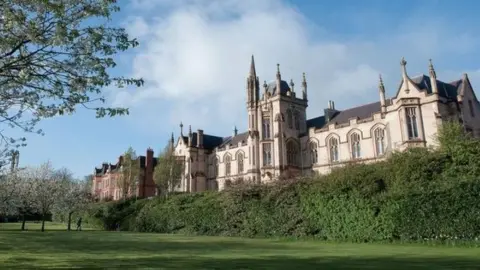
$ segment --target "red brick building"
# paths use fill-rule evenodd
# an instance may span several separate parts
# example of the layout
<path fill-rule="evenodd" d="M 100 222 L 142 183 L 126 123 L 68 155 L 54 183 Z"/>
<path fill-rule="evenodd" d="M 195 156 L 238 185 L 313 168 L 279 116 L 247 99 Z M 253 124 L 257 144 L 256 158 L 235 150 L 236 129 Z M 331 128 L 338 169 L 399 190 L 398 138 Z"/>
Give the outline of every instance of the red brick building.
<path fill-rule="evenodd" d="M 121 187 L 117 182 L 121 180 L 121 175 L 120 171 L 122 167 L 123 156 L 120 156 L 115 164 L 107 163 L 103 163 L 100 168 L 95 167 L 92 186 L 92 193 L 98 198 L 102 200 L 117 200 L 121 199 L 123 193 Z M 154 196 L 156 195 L 156 186 L 153 179 L 153 173 L 154 169 L 157 164 L 157 160 L 154 156 L 153 150 L 148 148 L 145 156 L 137 156 L 136 163 L 139 169 L 139 174 L 133 186 L 128 191 L 128 197 L 133 197 L 144 198 Z"/>

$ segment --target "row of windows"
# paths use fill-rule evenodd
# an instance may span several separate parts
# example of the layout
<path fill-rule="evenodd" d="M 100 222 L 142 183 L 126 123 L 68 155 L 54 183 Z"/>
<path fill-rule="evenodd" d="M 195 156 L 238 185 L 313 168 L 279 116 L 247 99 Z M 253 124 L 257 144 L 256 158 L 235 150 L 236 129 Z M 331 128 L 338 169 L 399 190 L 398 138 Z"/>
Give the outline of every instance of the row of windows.
<path fill-rule="evenodd" d="M 237 157 L 237 174 L 239 174 L 243 173 L 244 169 L 244 157 L 242 153 L 239 153 Z M 226 175 L 231 175 L 231 166 L 232 160 L 230 155 L 227 155 L 224 160 L 225 172 Z M 213 177 L 217 177 L 219 174 L 219 161 L 217 157 L 215 157 L 212 163 L 213 169 Z"/>

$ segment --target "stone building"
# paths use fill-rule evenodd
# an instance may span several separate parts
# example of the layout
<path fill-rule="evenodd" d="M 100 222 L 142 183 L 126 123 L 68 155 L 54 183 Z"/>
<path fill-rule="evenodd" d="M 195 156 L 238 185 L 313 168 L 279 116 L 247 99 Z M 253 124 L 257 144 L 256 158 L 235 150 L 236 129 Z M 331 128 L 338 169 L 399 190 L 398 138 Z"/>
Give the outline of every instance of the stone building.
<path fill-rule="evenodd" d="M 430 60 L 428 75 L 412 77 L 408 76 L 405 59 L 401 60 L 401 79 L 395 97 L 386 98 L 384 85 L 380 75 L 378 89 L 379 101 L 343 110 L 336 109 L 334 102 L 330 101 L 323 115 L 307 119 L 306 110 L 308 103 L 307 81 L 304 73 L 299 92 L 292 81 L 288 82 L 283 80 L 278 65 L 275 81 L 261 85 L 256 73 L 254 60 L 252 55 L 250 71 L 246 81 L 246 108 L 248 120 L 248 131 L 238 133 L 236 127 L 232 136 L 223 137 L 205 134 L 203 130 L 183 132 L 183 127 L 181 123 L 181 134 L 176 141 L 170 142 L 175 145 L 175 154 L 185 161 L 185 173 L 177 190 L 187 192 L 222 189 L 231 182 L 238 181 L 269 182 L 286 173 L 295 174 L 327 173 L 333 168 L 351 162 L 374 162 L 382 159 L 395 150 L 401 151 L 409 147 L 423 147 L 436 146 L 435 136 L 442 121 L 450 119 L 460 121 L 468 132 L 480 137 L 480 106 L 466 73 L 460 79 L 450 82 L 440 81 Z"/>
<path fill-rule="evenodd" d="M 121 173 L 123 161 L 123 156 L 120 156 L 115 164 L 107 163 L 103 163 L 98 169 L 97 166 L 94 170 L 92 188 L 92 193 L 98 198 L 102 200 L 118 200 L 122 198 L 122 185 L 118 183 L 121 179 Z M 132 197 L 134 196 L 140 198 L 155 196 L 156 192 L 156 186 L 153 179 L 153 175 L 154 169 L 157 164 L 157 160 L 154 156 L 153 150 L 148 148 L 145 156 L 138 156 L 135 161 L 136 166 L 138 166 L 139 175 L 136 177 L 134 185 L 131 186 L 128 191 L 128 196 Z"/>

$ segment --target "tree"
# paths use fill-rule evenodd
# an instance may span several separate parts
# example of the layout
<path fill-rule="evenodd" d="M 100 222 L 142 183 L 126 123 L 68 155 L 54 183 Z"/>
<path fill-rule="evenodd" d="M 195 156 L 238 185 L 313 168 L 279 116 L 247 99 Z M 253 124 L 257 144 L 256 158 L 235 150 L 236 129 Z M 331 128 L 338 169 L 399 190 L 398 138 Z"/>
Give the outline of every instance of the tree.
<path fill-rule="evenodd" d="M 18 190 L 20 186 L 20 179 L 16 170 L 7 174 L 0 175 L 0 215 L 7 215 L 12 214 L 17 212 L 18 200 Z"/>
<path fill-rule="evenodd" d="M 127 151 L 123 154 L 121 165 L 119 178 L 118 176 L 116 180 L 117 182 L 117 186 L 120 190 L 123 199 L 125 199 L 131 194 L 137 191 L 136 189 L 138 185 L 138 178 L 140 173 L 140 169 L 137 155 L 136 154 L 132 147 L 129 147 Z"/>
<path fill-rule="evenodd" d="M 83 209 L 87 204 L 91 201 L 90 190 L 86 189 L 89 187 L 84 183 L 85 182 L 74 180 L 70 173 L 65 174 L 66 170 L 64 169 L 63 171 L 57 172 L 57 175 L 66 175 L 70 177 L 60 178 L 59 189 L 58 197 L 55 203 L 54 207 L 58 212 L 63 213 L 67 215 L 67 230 L 70 231 L 71 227 L 72 215 L 76 212 Z"/>
<path fill-rule="evenodd" d="M 13 200 L 15 212 L 17 214 L 21 217 L 22 221 L 21 226 L 21 231 L 25 230 L 25 224 L 27 215 L 34 214 L 38 212 L 37 205 L 35 199 L 35 194 L 36 194 L 34 189 L 35 185 L 34 177 L 36 172 L 35 168 L 26 168 L 18 172 L 15 176 L 15 180 L 17 183 L 15 186 L 15 197 Z"/>
<path fill-rule="evenodd" d="M 37 168 L 33 168 L 31 176 L 33 180 L 33 197 L 35 206 L 42 218 L 42 222 L 41 231 L 43 232 L 45 229 L 45 223 L 46 215 L 50 213 L 55 203 L 58 196 L 62 190 L 61 188 L 62 180 L 59 173 L 54 170 L 50 162 L 46 162 Z"/>
<path fill-rule="evenodd" d="M 128 109 L 104 107 L 105 99 L 102 90 L 111 86 L 124 87 L 130 85 L 138 87 L 144 84 L 142 79 L 126 78 L 121 76 L 115 77 L 109 74 L 110 70 L 116 66 L 114 55 L 138 45 L 137 39 L 130 39 L 125 30 L 111 25 L 111 16 L 120 10 L 115 0 L 3 0 L 0 6 L 0 121 L 2 125 L 20 129 L 25 132 L 44 133 L 34 128 L 41 119 L 55 116 L 74 113 L 78 107 L 94 110 L 97 117 L 111 116 L 128 114 Z M 25 146 L 25 138 L 13 138 L 0 130 L 0 147 L 7 148 Z"/>
<path fill-rule="evenodd" d="M 165 149 L 159 153 L 158 159 L 154 171 L 154 180 L 157 186 L 158 191 L 160 196 L 164 196 L 167 197 L 169 193 L 173 191 L 175 186 L 180 182 L 183 172 L 184 168 L 183 164 L 175 155 L 173 146 L 170 142 Z"/>

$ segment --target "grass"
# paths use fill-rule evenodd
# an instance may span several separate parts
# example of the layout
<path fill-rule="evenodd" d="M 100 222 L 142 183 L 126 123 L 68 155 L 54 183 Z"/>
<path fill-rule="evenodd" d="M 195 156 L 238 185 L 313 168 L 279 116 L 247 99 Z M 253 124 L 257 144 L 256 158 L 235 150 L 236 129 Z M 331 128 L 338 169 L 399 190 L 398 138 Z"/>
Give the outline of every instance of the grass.
<path fill-rule="evenodd" d="M 215 237 L 190 237 L 184 236 L 140 233 L 95 231 L 65 232 L 65 224 L 46 224 L 47 231 L 43 233 L 39 232 L 40 225 L 29 223 L 26 232 L 18 231 L 19 224 L 7 225 L 0 223 L 0 264 L 2 269 L 27 269 L 75 268 L 96 269 L 361 269 L 406 269 L 410 270 L 423 269 L 480 269 L 480 248 L 415 245 L 361 244 L 339 244 L 310 241 L 296 241 Z"/>

